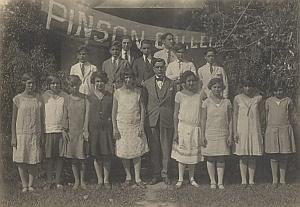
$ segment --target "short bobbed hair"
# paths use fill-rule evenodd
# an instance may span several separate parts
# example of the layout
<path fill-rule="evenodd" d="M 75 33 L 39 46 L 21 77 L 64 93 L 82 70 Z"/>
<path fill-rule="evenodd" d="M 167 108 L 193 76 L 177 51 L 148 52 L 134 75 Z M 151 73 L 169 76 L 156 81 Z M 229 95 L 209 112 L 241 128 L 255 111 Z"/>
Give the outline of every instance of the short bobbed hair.
<path fill-rule="evenodd" d="M 126 76 L 130 76 L 131 77 L 135 80 L 136 76 L 132 69 L 127 67 L 128 68 L 124 68 L 124 69 L 120 74 L 120 78 L 123 82 L 124 81 Z"/>
<path fill-rule="evenodd" d="M 67 80 L 69 86 L 72 85 L 81 85 L 82 83 L 82 82 L 79 77 L 80 76 L 74 75 L 70 75 L 67 79 Z"/>
<path fill-rule="evenodd" d="M 225 85 L 224 84 L 223 79 L 219 78 L 212 78 L 209 82 L 207 87 L 208 87 L 209 90 L 211 90 L 212 86 L 218 83 L 221 85 L 223 90 L 225 89 Z"/>
<path fill-rule="evenodd" d="M 193 76 L 194 79 L 198 81 L 199 81 L 199 79 L 192 71 L 188 70 L 189 71 L 186 71 L 183 73 L 182 74 L 180 77 L 180 81 L 181 83 L 185 83 L 188 77 Z"/>
<path fill-rule="evenodd" d="M 98 78 L 104 83 L 106 84 L 108 81 L 108 76 L 106 72 L 102 71 L 97 71 L 99 72 L 93 72 L 91 76 L 91 83 L 94 84 L 95 84 L 95 79 Z"/>
<path fill-rule="evenodd" d="M 24 84 L 29 80 L 31 80 L 36 83 L 37 82 L 37 78 L 35 74 L 31 72 L 26 72 L 28 73 L 24 73 L 21 78 L 22 83 Z"/>

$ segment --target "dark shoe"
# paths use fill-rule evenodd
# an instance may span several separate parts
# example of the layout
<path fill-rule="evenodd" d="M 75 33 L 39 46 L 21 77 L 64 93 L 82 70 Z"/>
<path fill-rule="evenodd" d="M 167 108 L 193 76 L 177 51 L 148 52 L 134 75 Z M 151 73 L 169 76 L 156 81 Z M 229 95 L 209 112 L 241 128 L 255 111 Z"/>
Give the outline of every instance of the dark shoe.
<path fill-rule="evenodd" d="M 104 188 L 108 190 L 112 189 L 111 188 L 111 184 L 109 183 L 104 183 Z"/>
<path fill-rule="evenodd" d="M 149 183 L 149 185 L 154 185 L 162 181 L 163 180 L 159 177 L 156 177 L 152 178 L 152 179 Z"/>
<path fill-rule="evenodd" d="M 131 183 L 131 180 L 126 180 L 124 181 L 126 182 L 122 183 L 122 187 L 129 187 Z"/>
<path fill-rule="evenodd" d="M 166 178 L 163 178 L 164 183 L 167 185 L 171 185 L 171 181 L 168 177 L 164 177 Z"/>
<path fill-rule="evenodd" d="M 143 189 L 146 189 L 146 185 L 141 181 L 140 182 L 136 182 L 136 186 Z"/>

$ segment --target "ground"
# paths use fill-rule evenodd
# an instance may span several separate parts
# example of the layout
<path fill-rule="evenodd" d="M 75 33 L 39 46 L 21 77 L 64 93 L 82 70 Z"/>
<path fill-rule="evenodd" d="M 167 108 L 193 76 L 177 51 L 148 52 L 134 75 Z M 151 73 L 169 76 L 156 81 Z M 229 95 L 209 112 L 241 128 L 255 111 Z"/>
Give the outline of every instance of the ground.
<path fill-rule="evenodd" d="M 275 189 L 268 183 L 259 183 L 253 187 L 242 188 L 239 184 L 225 184 L 225 190 L 213 190 L 209 188 L 208 182 L 200 182 L 201 187 L 198 189 L 193 187 L 186 182 L 181 189 L 177 190 L 172 186 L 167 186 L 162 183 L 152 186 L 148 186 L 146 190 L 139 189 L 133 185 L 129 188 L 122 188 L 119 182 L 114 182 L 112 190 L 107 190 L 103 189 L 97 190 L 95 184 L 89 184 L 87 190 L 81 190 L 73 191 L 71 185 L 67 185 L 61 190 L 53 189 L 45 191 L 42 188 L 46 181 L 42 180 L 36 184 L 36 191 L 23 193 L 22 194 L 20 184 L 7 184 L 6 191 L 6 198 L 1 201 L 0 206 L 5 207 L 15 206 L 22 207 L 42 207 L 46 206 L 53 207 L 78 207 L 82 206 L 89 207 L 112 207 L 116 206 L 133 207 L 141 207 L 145 206 L 150 207 L 182 207 L 180 206 L 189 207 L 199 206 L 208 207 L 228 206 L 235 207 L 251 206 L 260 207 L 283 207 L 300 206 L 299 192 L 300 188 L 300 183 L 295 183 L 284 186 L 280 186 Z M 177 181 L 173 179 L 173 184 Z"/>

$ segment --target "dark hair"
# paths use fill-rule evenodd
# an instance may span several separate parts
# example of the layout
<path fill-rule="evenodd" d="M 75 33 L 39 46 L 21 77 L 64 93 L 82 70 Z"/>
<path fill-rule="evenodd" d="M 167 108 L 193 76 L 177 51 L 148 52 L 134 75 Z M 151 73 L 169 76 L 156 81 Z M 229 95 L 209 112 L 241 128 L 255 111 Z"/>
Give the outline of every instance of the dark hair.
<path fill-rule="evenodd" d="M 197 80 L 199 80 L 198 76 L 195 75 L 192 71 L 188 70 L 184 72 L 183 72 L 180 77 L 180 81 L 181 83 L 185 83 L 187 78 L 191 76 L 193 76 L 195 80 L 199 81 Z"/>
<path fill-rule="evenodd" d="M 252 78 L 248 76 L 249 77 L 245 77 L 242 81 L 242 86 L 244 87 L 248 86 L 249 87 L 255 87 L 255 82 L 254 84 L 253 78 Z"/>
<path fill-rule="evenodd" d="M 211 47 L 210 47 L 206 49 L 205 54 L 206 56 L 209 52 L 213 52 L 216 56 L 217 52 L 216 49 Z"/>
<path fill-rule="evenodd" d="M 166 64 L 166 63 L 164 59 L 160 58 L 155 58 L 153 61 L 153 66 L 158 62 L 163 62 L 165 66 Z"/>
<path fill-rule="evenodd" d="M 131 36 L 127 35 L 124 35 L 123 37 L 122 35 L 121 42 L 125 39 L 129 39 L 132 43 L 132 39 Z"/>
<path fill-rule="evenodd" d="M 108 81 L 108 77 L 106 72 L 102 71 L 96 71 L 98 72 L 93 72 L 91 76 L 91 83 L 94 84 L 95 84 L 95 79 L 98 78 L 104 83 L 106 84 Z"/>
<path fill-rule="evenodd" d="M 186 46 L 182 43 L 176 43 L 174 46 L 174 51 L 177 52 L 180 50 L 184 50 L 185 51 L 186 50 Z"/>
<path fill-rule="evenodd" d="M 81 45 L 77 48 L 76 52 L 79 53 L 82 51 L 86 51 L 84 52 L 89 53 L 89 49 L 88 49 L 87 45 Z"/>
<path fill-rule="evenodd" d="M 224 91 L 225 87 L 223 80 L 220 78 L 212 78 L 209 82 L 207 87 L 208 87 L 209 90 L 211 90 L 211 87 L 216 84 L 218 83 L 221 84 L 221 85 Z"/>
<path fill-rule="evenodd" d="M 82 83 L 82 82 L 79 77 L 80 76 L 74 75 L 70 75 L 70 77 L 69 75 L 67 79 L 68 85 L 72 85 L 71 84 L 73 85 L 76 84 L 77 85 L 81 85 Z"/>
<path fill-rule="evenodd" d="M 37 80 L 36 76 L 31 72 L 26 72 L 28 73 L 24 73 L 22 76 L 21 80 L 24 85 L 26 82 L 26 81 L 31 80 L 34 82 L 38 81 Z"/>
<path fill-rule="evenodd" d="M 143 44 L 147 44 L 152 45 L 152 42 L 149 40 L 145 39 L 141 41 L 141 47 Z"/>
<path fill-rule="evenodd" d="M 286 81 L 280 80 L 278 81 L 274 81 L 272 89 L 274 91 L 279 90 L 277 89 L 282 88 L 284 90 L 285 90 L 287 86 L 285 82 Z"/>
<path fill-rule="evenodd" d="M 124 69 L 120 74 L 120 78 L 123 82 L 125 80 L 125 76 L 129 76 L 133 77 L 134 80 L 136 77 L 135 73 L 134 72 L 131 68 L 127 67 L 125 68 Z"/>
<path fill-rule="evenodd" d="M 167 38 L 168 35 L 171 35 L 173 38 L 174 36 L 172 33 L 168 32 L 166 33 L 164 33 L 161 37 L 160 39 L 163 41 Z"/>
<path fill-rule="evenodd" d="M 55 74 L 51 74 L 47 76 L 46 81 L 46 85 L 47 89 L 49 89 L 51 82 L 52 84 L 55 80 L 59 80 L 58 81 L 61 86 L 61 79 Z"/>
<path fill-rule="evenodd" d="M 117 47 L 120 51 L 122 47 L 122 43 L 118 41 L 113 41 L 110 48 L 115 47 Z"/>

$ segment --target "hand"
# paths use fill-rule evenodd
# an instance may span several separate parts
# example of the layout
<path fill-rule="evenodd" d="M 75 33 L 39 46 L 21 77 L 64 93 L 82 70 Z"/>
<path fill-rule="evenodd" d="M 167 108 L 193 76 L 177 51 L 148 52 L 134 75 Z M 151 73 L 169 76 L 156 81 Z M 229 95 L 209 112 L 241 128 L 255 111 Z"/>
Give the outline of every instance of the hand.
<path fill-rule="evenodd" d="M 229 136 L 226 141 L 227 145 L 230 146 L 232 145 L 232 138 L 233 137 Z"/>
<path fill-rule="evenodd" d="M 83 133 L 83 137 L 84 141 L 88 141 L 89 136 L 89 132 L 86 130 L 84 130 Z"/>
<path fill-rule="evenodd" d="M 114 129 L 113 132 L 113 137 L 116 141 L 117 140 L 121 139 L 121 137 L 120 133 L 118 129 Z"/>
<path fill-rule="evenodd" d="M 11 141 L 11 146 L 13 147 L 17 147 L 17 141 L 15 137 L 13 137 Z"/>
<path fill-rule="evenodd" d="M 70 140 L 68 133 L 64 130 L 62 132 L 62 137 L 63 135 L 64 142 L 69 142 Z"/>
<path fill-rule="evenodd" d="M 204 136 L 201 141 L 201 146 L 206 147 L 207 145 L 207 140 Z"/>
<path fill-rule="evenodd" d="M 174 133 L 173 138 L 173 142 L 177 144 L 178 144 L 178 133 Z"/>
<path fill-rule="evenodd" d="M 235 135 L 234 138 L 234 142 L 237 143 L 239 142 L 239 139 L 238 135 Z"/>

